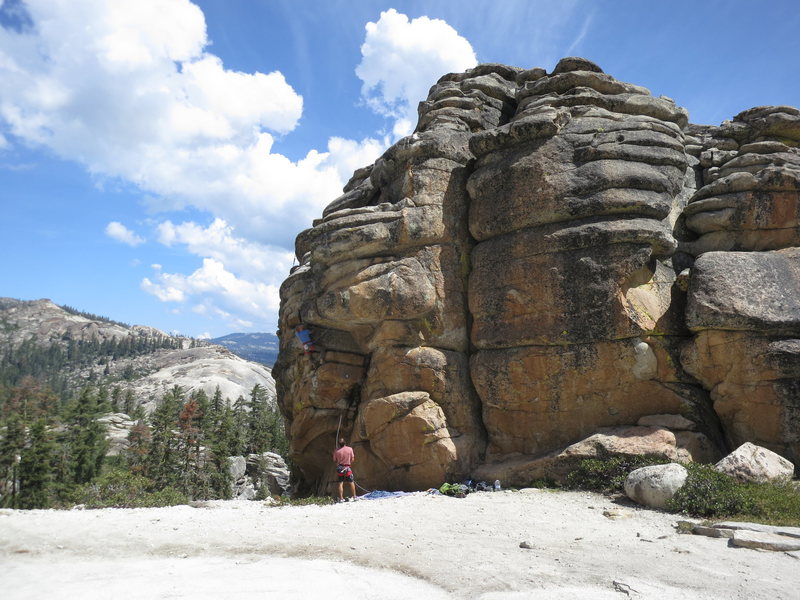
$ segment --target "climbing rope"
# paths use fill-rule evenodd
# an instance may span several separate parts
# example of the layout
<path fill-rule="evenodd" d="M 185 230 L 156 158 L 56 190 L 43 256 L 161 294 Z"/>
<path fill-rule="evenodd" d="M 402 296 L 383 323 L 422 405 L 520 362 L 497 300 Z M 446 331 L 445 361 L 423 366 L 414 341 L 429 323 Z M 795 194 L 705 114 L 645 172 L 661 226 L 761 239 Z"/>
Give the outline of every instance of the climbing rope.
<path fill-rule="evenodd" d="M 355 486 L 367 493 L 371 493 L 372 491 L 365 488 L 360 485 L 354 480 Z"/>

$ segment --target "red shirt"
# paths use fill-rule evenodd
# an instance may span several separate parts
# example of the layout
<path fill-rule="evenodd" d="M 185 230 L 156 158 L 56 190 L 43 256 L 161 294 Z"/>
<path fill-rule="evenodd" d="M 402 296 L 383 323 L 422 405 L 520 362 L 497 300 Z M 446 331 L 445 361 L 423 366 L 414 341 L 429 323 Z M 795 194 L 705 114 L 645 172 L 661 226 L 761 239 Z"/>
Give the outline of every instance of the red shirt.
<path fill-rule="evenodd" d="M 351 465 L 354 459 L 354 453 L 352 448 L 346 445 L 336 450 L 333 454 L 333 459 L 337 464 L 342 465 Z"/>

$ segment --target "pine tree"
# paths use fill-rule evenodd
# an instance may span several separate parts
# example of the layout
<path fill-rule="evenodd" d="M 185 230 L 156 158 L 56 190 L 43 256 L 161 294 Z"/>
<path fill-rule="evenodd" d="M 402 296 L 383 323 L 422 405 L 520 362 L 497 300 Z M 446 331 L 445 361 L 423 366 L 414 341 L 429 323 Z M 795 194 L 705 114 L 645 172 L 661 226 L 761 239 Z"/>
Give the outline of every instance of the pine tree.
<path fill-rule="evenodd" d="M 124 453 L 128 468 L 132 473 L 147 476 L 148 457 L 150 450 L 151 434 L 150 429 L 143 420 L 139 420 L 131 429 L 127 437 L 128 445 Z"/>
<path fill-rule="evenodd" d="M 106 385 L 101 385 L 97 393 L 97 398 L 98 410 L 103 413 L 111 412 L 111 407 L 110 394 L 109 390 Z"/>
<path fill-rule="evenodd" d="M 219 386 L 216 386 L 215 392 L 212 398 L 211 403 L 211 410 L 217 414 L 221 414 L 224 407 L 224 400 Z"/>
<path fill-rule="evenodd" d="M 285 428 L 285 422 L 279 411 L 275 408 L 271 408 L 269 415 L 269 427 L 271 443 L 270 451 L 278 454 L 284 457 L 288 457 L 289 446 Z"/>
<path fill-rule="evenodd" d="M 184 404 L 178 419 L 178 428 L 179 444 L 178 449 L 181 465 L 179 489 L 191 497 L 197 497 L 199 489 L 203 487 L 199 473 L 201 464 L 200 447 L 200 434 L 198 404 L 196 400 L 192 399 Z"/>
<path fill-rule="evenodd" d="M 201 389 L 192 395 L 192 399 L 196 401 L 198 406 L 198 419 L 201 438 L 206 438 L 209 432 L 214 425 L 214 421 L 215 415 L 212 414 L 211 409 L 211 404 L 205 391 Z"/>
<path fill-rule="evenodd" d="M 101 415 L 100 396 L 86 387 L 73 405 L 68 418 L 67 424 L 68 428 L 67 441 L 69 446 L 73 472 L 73 482 L 79 484 L 88 483 L 99 474 L 108 448 L 108 443 L 103 425 L 97 420 Z"/>
<path fill-rule="evenodd" d="M 7 415 L 14 413 L 19 415 L 23 424 L 27 425 L 36 419 L 53 415 L 58 407 L 58 398 L 47 387 L 43 387 L 37 380 L 30 376 L 25 376 L 9 391 L 8 396 L 3 405 L 3 412 Z"/>
<path fill-rule="evenodd" d="M 123 404 L 123 409 L 125 414 L 131 416 L 133 411 L 136 404 L 134 394 L 131 388 L 128 388 L 125 393 Z"/>
<path fill-rule="evenodd" d="M 111 408 L 112 412 L 116 413 L 120 412 L 121 408 L 121 390 L 118 386 L 114 386 L 111 391 Z"/>
<path fill-rule="evenodd" d="M 46 425 L 45 419 L 41 418 L 36 420 L 30 428 L 28 446 L 21 451 L 19 467 L 19 478 L 18 507 L 23 508 L 46 508 L 51 504 L 52 464 L 54 446 Z"/>
<path fill-rule="evenodd" d="M 248 438 L 246 446 L 246 452 L 256 454 L 266 452 L 271 449 L 272 441 L 272 432 L 270 426 L 270 410 L 267 393 L 265 388 L 259 384 L 256 384 L 251 391 L 249 407 L 250 408 L 248 430 Z"/>
<path fill-rule="evenodd" d="M 247 409 L 247 402 L 241 394 L 237 399 L 233 406 L 234 433 L 231 439 L 231 448 L 232 455 L 243 455 L 245 451 L 248 438 L 249 428 L 249 417 Z"/>
<path fill-rule="evenodd" d="M 164 395 L 161 402 L 151 415 L 151 441 L 147 464 L 147 470 L 150 477 L 159 489 L 178 484 L 180 471 L 180 457 L 178 451 L 178 441 L 174 433 L 177 423 L 178 414 L 181 408 L 181 401 L 184 393 L 179 386 L 175 386 Z"/>
<path fill-rule="evenodd" d="M 221 409 L 218 423 L 209 440 L 209 484 L 214 495 L 219 498 L 228 499 L 232 494 L 228 457 L 233 454 L 233 445 L 235 444 L 236 428 L 233 411 L 228 401 L 225 406 Z"/>
<path fill-rule="evenodd" d="M 145 420 L 147 417 L 147 413 L 142 405 L 136 405 L 133 409 L 129 414 L 131 420 L 136 421 Z"/>

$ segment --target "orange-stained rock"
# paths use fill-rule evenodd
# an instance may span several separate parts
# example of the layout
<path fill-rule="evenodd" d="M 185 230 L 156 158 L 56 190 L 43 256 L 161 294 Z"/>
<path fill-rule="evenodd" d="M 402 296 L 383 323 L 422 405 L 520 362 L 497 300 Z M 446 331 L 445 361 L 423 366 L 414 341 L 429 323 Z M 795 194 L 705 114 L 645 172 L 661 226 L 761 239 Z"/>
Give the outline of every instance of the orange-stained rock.
<path fill-rule="evenodd" d="M 457 454 L 443 410 L 424 392 L 405 392 L 364 402 L 357 418 L 357 440 L 368 440 L 370 451 L 383 463 L 380 472 L 372 472 L 371 465 L 359 465 L 361 475 L 368 481 L 383 481 L 386 488 L 393 490 L 436 486 L 454 474 Z"/>
<path fill-rule="evenodd" d="M 639 339 L 591 344 L 555 346 L 531 346 L 505 350 L 481 351 L 471 358 L 471 373 L 479 395 L 487 400 L 483 402 L 483 418 L 489 438 L 489 457 L 514 453 L 533 455 L 545 453 L 587 436 L 601 427 L 633 424 L 644 415 L 659 412 L 694 414 L 695 421 L 704 420 L 695 407 L 702 402 L 702 395 L 693 385 L 677 382 L 677 372 L 657 380 L 660 370 L 669 371 L 670 364 L 661 365 L 651 346 Z"/>
<path fill-rule="evenodd" d="M 729 446 L 736 447 L 746 442 L 751 442 L 769 449 L 794 462 L 800 458 L 800 398 L 797 393 L 797 383 L 800 377 L 800 339 L 783 340 L 746 331 L 705 330 L 698 332 L 692 343 L 686 345 L 681 359 L 688 371 L 710 389 L 714 409 L 722 424 Z"/>

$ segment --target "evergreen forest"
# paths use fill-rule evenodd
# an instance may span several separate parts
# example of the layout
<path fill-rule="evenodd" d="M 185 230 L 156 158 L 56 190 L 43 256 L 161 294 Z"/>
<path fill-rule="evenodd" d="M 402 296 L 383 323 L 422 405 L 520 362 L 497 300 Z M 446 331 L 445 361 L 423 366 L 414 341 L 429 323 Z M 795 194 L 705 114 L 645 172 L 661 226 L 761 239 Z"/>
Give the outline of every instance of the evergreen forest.
<path fill-rule="evenodd" d="M 3 356 L 0 381 L 0 506 L 12 508 L 39 508 L 85 506 L 161 506 L 194 500 L 230 498 L 232 492 L 228 456 L 274 452 L 285 456 L 287 449 L 283 420 L 261 385 L 255 385 L 248 398 L 224 399 L 218 388 L 212 398 L 202 391 L 188 393 L 177 385 L 164 394 L 153 413 L 145 415 L 139 400 L 118 386 L 88 385 L 73 392 L 33 377 L 49 372 L 39 362 L 30 360 L 31 356 L 45 357 L 53 366 L 79 359 L 88 348 L 80 344 L 61 352 L 53 347 L 37 349 L 32 343 Z M 122 410 L 136 421 L 124 450 L 114 456 L 108 456 L 108 443 L 100 416 Z M 137 352 L 136 348 L 117 345 L 116 352 Z"/>
<path fill-rule="evenodd" d="M 113 361 L 147 355 L 162 349 L 174 350 L 181 348 L 182 339 L 169 336 L 141 336 L 107 339 L 100 341 L 94 337 L 89 341 L 69 339 L 55 341 L 44 345 L 33 336 L 19 344 L 0 348 L 0 387 L 14 387 L 27 377 L 31 377 L 43 383 L 58 396 L 61 401 L 66 401 L 74 392 L 76 373 L 87 371 L 85 378 L 89 383 L 107 381 Z M 138 375 L 129 364 L 122 373 L 120 379 L 130 380 Z M 198 343 L 192 339 L 191 344 Z"/>

